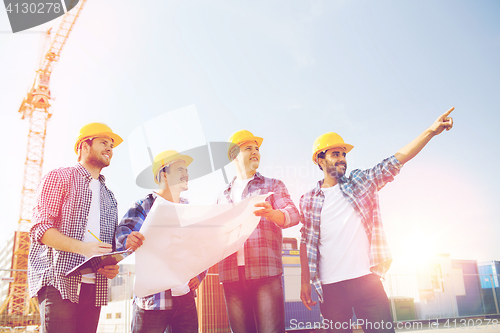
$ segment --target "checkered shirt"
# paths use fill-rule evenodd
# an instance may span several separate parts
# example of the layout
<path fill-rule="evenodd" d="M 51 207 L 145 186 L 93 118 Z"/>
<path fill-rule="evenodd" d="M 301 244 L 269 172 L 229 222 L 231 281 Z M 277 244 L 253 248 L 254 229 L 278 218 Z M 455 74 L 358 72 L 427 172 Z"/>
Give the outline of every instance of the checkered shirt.
<path fill-rule="evenodd" d="M 247 279 L 257 279 L 282 274 L 282 259 L 281 255 L 282 247 L 282 233 L 281 228 L 274 223 L 262 217 L 256 228 L 244 244 L 245 268 L 245 275 Z M 265 200 L 271 204 L 274 209 L 278 209 L 288 216 L 289 222 L 285 228 L 299 224 L 300 216 L 298 211 L 290 197 L 284 184 L 281 180 L 263 177 L 258 171 L 246 186 L 242 194 L 242 199 L 258 195 L 266 194 L 270 192 L 275 192 Z M 238 272 L 237 255 L 234 253 L 219 263 L 219 278 L 220 282 L 233 282 L 239 280 Z M 231 194 L 231 189 L 236 178 L 235 177 L 228 186 L 217 198 L 217 203 L 232 203 Z"/>
<path fill-rule="evenodd" d="M 128 236 L 132 231 L 139 231 L 159 194 L 152 192 L 143 199 L 136 202 L 133 205 L 123 217 L 116 230 L 116 242 L 118 250 L 125 250 L 125 247 Z M 134 295 L 134 302 L 141 308 L 147 310 L 165 310 L 172 309 L 173 305 L 173 301 L 172 297 L 171 290 L 167 290 L 162 292 L 141 298 Z M 200 283 L 202 282 L 207 272 L 207 270 L 197 276 Z M 189 204 L 188 199 L 180 198 L 180 204 Z"/>
<path fill-rule="evenodd" d="M 391 156 L 370 169 L 364 170 L 357 169 L 352 171 L 348 179 L 344 175 L 339 181 L 339 187 L 345 197 L 353 206 L 360 216 L 366 233 L 370 243 L 369 257 L 370 261 L 370 270 L 383 278 L 391 264 L 392 259 L 383 228 L 380 215 L 378 192 L 399 173 L 402 165 L 395 157 Z M 320 180 L 316 187 L 302 196 L 300 200 L 301 218 L 303 225 L 301 232 L 301 243 L 306 245 L 310 277 L 321 302 L 323 301 L 323 294 L 319 275 L 318 262 L 319 258 L 318 251 L 318 242 L 320 235 L 321 213 L 325 197 L 321 187 L 324 180 Z"/>
<path fill-rule="evenodd" d="M 91 203 L 92 192 L 89 186 L 92 176 L 80 163 L 73 167 L 61 168 L 51 171 L 44 176 L 37 189 L 35 206 L 32 220 L 34 224 L 30 231 L 31 242 L 28 263 L 28 277 L 30 297 L 34 297 L 43 286 L 53 286 L 60 292 L 63 299 L 68 299 L 74 303 L 78 303 L 81 280 L 81 275 L 65 277 L 65 273 L 77 266 L 85 261 L 85 257 L 79 254 L 56 250 L 40 242 L 41 238 L 48 229 L 55 228 L 64 235 L 78 240 L 83 241 L 86 230 L 87 220 Z M 117 203 L 113 194 L 105 185 L 105 177 L 100 174 L 99 179 L 101 184 L 100 193 L 100 238 L 103 242 L 114 245 L 114 233 L 118 222 L 117 209 Z M 96 306 L 105 306 L 108 301 L 108 279 L 96 272 Z"/>

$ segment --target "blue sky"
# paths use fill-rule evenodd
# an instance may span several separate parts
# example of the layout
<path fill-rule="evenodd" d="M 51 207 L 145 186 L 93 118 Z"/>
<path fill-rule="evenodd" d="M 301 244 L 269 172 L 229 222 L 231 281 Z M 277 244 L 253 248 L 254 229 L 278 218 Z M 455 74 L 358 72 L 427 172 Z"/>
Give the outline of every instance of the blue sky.
<path fill-rule="evenodd" d="M 500 163 L 497 140 L 500 96 L 500 1 L 357 1 L 151 1 L 127 5 L 117 0 L 100 1 L 88 0 L 53 72 L 50 89 L 56 97 L 47 131 L 44 171 L 77 163 L 72 147 L 79 128 L 90 121 L 105 122 L 126 140 L 115 152 L 111 167 L 102 170 L 118 200 L 120 216 L 148 191 L 136 187 L 127 138 L 140 124 L 175 109 L 195 104 L 206 141 L 225 141 L 235 130 L 246 129 L 263 138 L 261 170 L 264 175 L 284 180 L 297 206 L 301 195 L 314 186 L 323 175 L 311 161 L 312 143 L 317 136 L 330 131 L 336 132 L 355 147 L 348 155 L 348 169 L 368 168 L 394 153 L 418 135 L 442 113 L 454 105 L 454 129 L 433 139 L 420 155 L 406 165 L 399 176 L 380 193 L 383 219 L 390 245 L 396 258 L 404 259 L 428 252 L 450 253 L 455 259 L 500 260 L 500 248 L 497 241 L 500 230 L 499 180 L 494 171 Z M 33 80 L 41 32 L 55 22 L 12 35 L 5 11 L 0 10 L 0 118 L 4 129 L 0 134 L 3 150 L 0 178 L 2 220 L 0 242 L 17 227 L 28 124 L 20 119 L 16 111 Z M 194 181 L 186 195 L 194 203 L 211 203 L 217 189 L 225 185 L 220 172 Z M 296 227 L 285 231 L 285 235 L 298 236 Z M 227 175 L 234 176 L 233 166 L 226 166 Z M 192 130 L 186 120 L 185 132 Z M 164 123 L 165 132 L 173 124 Z M 174 142 L 164 149 L 176 148 Z"/>

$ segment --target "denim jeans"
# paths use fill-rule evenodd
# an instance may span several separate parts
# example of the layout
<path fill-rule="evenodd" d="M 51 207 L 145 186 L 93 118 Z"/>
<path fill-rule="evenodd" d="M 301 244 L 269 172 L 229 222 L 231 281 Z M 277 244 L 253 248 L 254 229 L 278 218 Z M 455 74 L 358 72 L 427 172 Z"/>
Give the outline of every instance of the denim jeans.
<path fill-rule="evenodd" d="M 234 333 L 268 333 L 285 332 L 284 307 L 284 301 L 282 280 L 280 275 L 252 280 L 246 280 L 245 275 L 244 266 L 239 266 L 239 281 L 227 283 L 223 283 L 224 292 L 229 320 L 231 328 Z"/>
<path fill-rule="evenodd" d="M 41 324 L 40 328 L 42 333 L 59 333 L 63 332 L 72 333 L 95 333 L 97 329 L 101 307 L 95 306 L 96 293 L 95 284 L 90 284 L 82 283 L 79 298 L 79 303 L 74 303 L 66 299 L 63 300 L 59 291 L 55 288 L 51 286 L 44 286 L 38 293 L 38 300 L 40 307 Z"/>
<path fill-rule="evenodd" d="M 335 283 L 322 285 L 324 297 L 324 302 L 320 304 L 321 312 L 328 327 L 327 332 L 339 332 L 348 333 L 352 332 L 351 320 L 353 316 L 353 307 L 358 322 L 362 324 L 365 333 L 393 333 L 394 331 L 389 301 L 381 283 L 380 277 L 374 274 L 370 274 L 357 278 L 343 281 Z"/>
<path fill-rule="evenodd" d="M 173 297 L 173 305 L 172 309 L 164 310 L 145 310 L 139 307 L 134 302 L 134 312 L 132 322 L 132 333 L 162 333 L 166 332 L 173 333 L 198 333 L 198 320 L 196 307 L 193 293 L 192 291 L 187 294 L 182 296 Z M 168 326 L 169 330 L 167 332 L 166 330 Z"/>

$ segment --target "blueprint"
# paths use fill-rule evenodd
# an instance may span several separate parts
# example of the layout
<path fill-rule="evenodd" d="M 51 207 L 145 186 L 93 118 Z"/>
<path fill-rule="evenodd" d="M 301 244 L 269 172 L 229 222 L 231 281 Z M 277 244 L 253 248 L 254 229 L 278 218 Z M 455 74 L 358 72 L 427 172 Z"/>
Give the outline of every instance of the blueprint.
<path fill-rule="evenodd" d="M 253 205 L 264 202 L 271 193 L 264 195 L 253 196 L 235 204 L 203 205 L 175 204 L 158 196 L 140 230 L 145 238 L 143 245 L 135 251 L 136 275 L 134 293 L 139 297 L 143 297 L 173 288 L 187 282 L 191 279 L 233 253 L 239 250 L 257 226 L 261 218 L 253 214 L 258 208 Z"/>

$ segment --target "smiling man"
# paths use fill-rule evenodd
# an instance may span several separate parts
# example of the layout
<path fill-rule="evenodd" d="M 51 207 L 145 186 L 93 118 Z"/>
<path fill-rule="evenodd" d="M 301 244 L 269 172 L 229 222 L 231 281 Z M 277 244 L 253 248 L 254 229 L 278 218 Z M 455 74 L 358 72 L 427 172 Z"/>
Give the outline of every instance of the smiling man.
<path fill-rule="evenodd" d="M 106 266 L 91 274 L 67 277 L 65 273 L 82 263 L 85 259 L 97 254 L 112 252 L 114 241 L 114 235 L 118 220 L 117 213 L 117 204 L 113 194 L 106 186 L 104 176 L 100 174 L 101 169 L 110 165 L 114 147 L 118 146 L 123 140 L 103 123 L 92 123 L 82 127 L 75 144 L 75 151 L 78 155 L 78 164 L 74 167 L 55 169 L 44 176 L 37 190 L 33 219 L 33 226 L 30 231 L 31 243 L 28 264 L 28 274 L 30 297 L 39 296 L 42 332 L 96 332 L 101 306 L 106 305 L 108 300 L 108 279 L 114 278 L 118 272 L 118 265 Z M 97 241 L 88 230 L 98 237 L 102 242 Z"/>
<path fill-rule="evenodd" d="M 237 333 L 248 332 L 285 332 L 284 315 L 284 303 L 282 281 L 282 259 L 281 255 L 282 245 L 282 228 L 287 228 L 298 224 L 300 218 L 299 213 L 289 195 L 284 183 L 276 179 L 266 178 L 257 172 L 260 162 L 260 149 L 263 139 L 255 136 L 249 131 L 241 130 L 233 134 L 229 140 L 228 156 L 235 167 L 237 175 L 224 191 L 218 196 L 217 203 L 237 203 L 248 197 L 274 192 L 264 203 L 255 204 L 260 208 L 253 213 L 257 216 L 261 216 L 259 224 L 240 250 L 219 263 L 219 279 L 223 285 L 224 292 L 230 325 L 233 332 Z"/>
<path fill-rule="evenodd" d="M 364 332 L 394 332 L 388 299 L 380 280 L 389 268 L 392 261 L 386 240 L 380 217 L 378 192 L 398 174 L 403 165 L 417 155 L 426 144 L 435 136 L 453 127 L 453 120 L 449 115 L 455 108 L 451 108 L 437 119 L 431 126 L 415 139 L 392 156 L 384 160 L 371 169 L 353 171 L 347 179 L 346 175 L 347 168 L 346 155 L 354 147 L 346 142 L 337 134 L 332 132 L 319 136 L 314 143 L 312 160 L 323 171 L 324 179 L 318 182 L 316 187 L 302 196 L 300 202 L 303 226 L 300 249 L 301 271 L 301 301 L 309 309 L 317 303 L 311 300 L 311 279 L 321 303 L 320 307 L 328 332 L 352 332 L 351 320 L 354 308 L 357 319 L 363 321 Z"/>
<path fill-rule="evenodd" d="M 143 199 L 136 202 L 123 217 L 116 231 L 116 240 L 118 250 L 130 249 L 135 250 L 143 244 L 144 237 L 139 231 L 154 203 L 159 197 L 173 204 L 188 204 L 187 200 L 180 197 L 181 192 L 188 190 L 188 167 L 193 160 L 190 156 L 180 154 L 174 150 L 167 150 L 156 156 L 152 167 L 155 181 L 159 186 L 159 190 L 149 194 Z M 169 327 L 171 333 L 198 333 L 198 323 L 197 312 L 194 297 L 194 293 L 207 273 L 204 272 L 179 286 L 159 293 L 141 298 L 134 296 L 134 311 L 132 321 L 132 333 L 163 333 Z"/>

